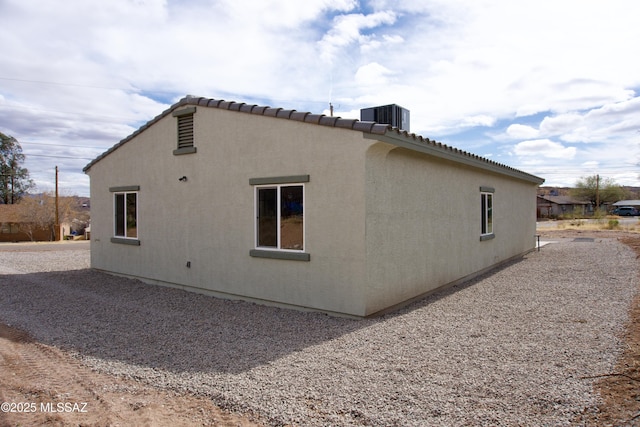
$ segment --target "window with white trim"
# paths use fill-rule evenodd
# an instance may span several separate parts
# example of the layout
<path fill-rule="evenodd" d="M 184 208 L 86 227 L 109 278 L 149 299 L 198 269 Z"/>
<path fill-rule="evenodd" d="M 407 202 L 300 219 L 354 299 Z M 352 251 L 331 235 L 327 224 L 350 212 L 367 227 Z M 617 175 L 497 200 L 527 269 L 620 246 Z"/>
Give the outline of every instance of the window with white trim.
<path fill-rule="evenodd" d="M 304 251 L 304 184 L 295 184 L 288 183 L 255 187 L 256 213 L 256 248 L 261 249 L 291 251 Z"/>
<path fill-rule="evenodd" d="M 137 227 L 138 223 L 138 211 L 137 207 L 138 201 L 138 191 L 124 191 L 122 192 L 114 192 L 114 237 L 126 239 L 137 239 L 138 237 Z"/>
<path fill-rule="evenodd" d="M 481 238 L 491 236 L 493 235 L 493 191 L 483 191 L 481 188 Z"/>

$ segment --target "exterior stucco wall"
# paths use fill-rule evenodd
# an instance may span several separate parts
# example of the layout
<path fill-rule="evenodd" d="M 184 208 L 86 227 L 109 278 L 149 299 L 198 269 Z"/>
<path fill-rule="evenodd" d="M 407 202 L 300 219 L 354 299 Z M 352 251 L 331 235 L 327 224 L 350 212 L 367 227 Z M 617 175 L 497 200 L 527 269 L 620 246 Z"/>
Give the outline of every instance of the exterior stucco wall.
<path fill-rule="evenodd" d="M 367 189 L 366 249 L 368 286 L 367 315 L 426 293 L 535 248 L 536 185 L 418 153 L 379 141 L 368 150 L 366 163 Z M 481 186 L 493 188 L 493 229 L 495 238 L 481 242 Z"/>
<path fill-rule="evenodd" d="M 142 278 L 147 281 L 204 291 L 231 298 L 239 296 L 345 314 L 364 315 L 365 264 L 364 219 L 365 191 L 364 154 L 371 142 L 364 140 L 359 132 L 198 106 L 194 119 L 196 153 L 176 156 L 176 119 L 169 114 L 90 167 L 92 207 L 92 266 L 98 269 Z M 249 253 L 254 247 L 254 187 L 248 183 L 250 178 L 309 175 L 311 179 L 305 185 L 305 252 L 310 254 L 310 262 L 250 257 Z M 112 243 L 113 227 L 113 196 L 109 187 L 139 185 L 138 204 L 138 228 L 139 246 Z M 177 180 L 183 176 L 187 177 L 185 183 Z"/>
<path fill-rule="evenodd" d="M 535 246 L 536 184 L 500 172 L 500 167 L 480 169 L 472 164 L 439 158 L 403 146 L 403 142 L 382 136 L 385 143 L 356 131 L 258 115 L 198 106 L 194 115 L 195 153 L 176 155 L 177 119 L 168 113 L 90 166 L 92 204 L 92 266 L 98 269 L 139 278 L 149 282 L 228 297 L 364 317 L 419 296 L 531 250 Z M 250 257 L 250 251 L 255 248 L 255 188 L 250 179 L 306 175 L 304 215 L 306 261 Z M 138 186 L 138 246 L 112 242 L 114 203 L 111 187 Z M 494 189 L 493 204 L 494 239 L 480 241 L 480 186 Z"/>

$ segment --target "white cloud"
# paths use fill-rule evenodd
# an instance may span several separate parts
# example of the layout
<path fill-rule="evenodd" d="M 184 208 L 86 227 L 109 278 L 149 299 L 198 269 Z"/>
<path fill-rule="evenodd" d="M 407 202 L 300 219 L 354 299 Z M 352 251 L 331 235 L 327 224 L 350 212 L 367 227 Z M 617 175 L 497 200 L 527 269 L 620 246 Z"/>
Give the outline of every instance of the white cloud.
<path fill-rule="evenodd" d="M 290 29 L 297 28 L 309 21 L 316 19 L 319 15 L 325 11 L 348 12 L 356 8 L 358 4 L 357 0 L 313 0 L 302 2 L 295 0 L 266 1 L 262 0 L 244 0 L 240 2 L 236 0 L 224 0 L 217 2 L 216 12 L 221 13 L 234 24 L 248 20 L 249 26 L 256 26 L 263 29 L 284 27 Z M 205 11 L 209 8 L 202 8 L 199 12 Z"/>
<path fill-rule="evenodd" d="M 506 132 L 509 138 L 516 139 L 529 139 L 538 137 L 539 133 L 539 130 L 531 126 L 518 124 L 513 124 L 507 127 Z"/>
<path fill-rule="evenodd" d="M 640 90 L 640 59 L 634 54 L 640 34 L 640 2 L 583 0 L 523 2 L 500 0 L 440 0 L 399 2 L 388 0 L 280 0 L 195 0 L 187 3 L 177 0 L 32 2 L 0 0 L 3 30 L 0 34 L 0 130 L 25 141 L 64 143 L 80 146 L 112 145 L 186 93 L 319 112 L 331 101 L 338 109 L 358 118 L 360 108 L 396 102 L 411 111 L 412 131 L 447 143 L 451 137 L 462 142 L 461 149 L 486 149 L 499 161 L 506 144 L 517 147 L 506 160 L 541 162 L 549 167 L 580 171 L 585 163 L 606 156 L 601 166 L 620 171 L 629 184 L 639 184 L 637 177 L 629 181 L 626 160 L 640 161 L 640 153 L 626 154 L 640 142 L 640 99 L 634 91 Z M 50 175 L 50 162 L 33 158 L 33 170 L 44 170 L 43 181 Z M 80 171 L 77 180 L 85 192 L 87 179 Z"/>
<path fill-rule="evenodd" d="M 600 162 L 599 162 L 595 160 L 590 160 L 592 161 L 588 161 L 581 164 L 581 166 L 586 168 L 588 169 L 597 170 L 599 166 Z"/>
<path fill-rule="evenodd" d="M 394 75 L 392 71 L 376 62 L 372 62 L 361 67 L 356 71 L 355 78 L 356 83 L 364 85 L 375 85 L 386 84 L 388 81 L 388 76 Z"/>
<path fill-rule="evenodd" d="M 564 141 L 573 143 L 578 142 L 589 143 L 609 141 L 618 143 L 628 141 L 633 138 L 640 127 L 640 96 L 619 102 L 605 103 L 599 107 L 582 112 L 573 112 L 547 117 L 540 123 L 540 134 L 547 136 L 559 136 Z"/>
<path fill-rule="evenodd" d="M 482 114 L 477 114 L 479 115 L 474 115 L 466 117 L 460 124 L 463 127 L 475 127 L 479 126 L 484 127 L 488 127 L 493 126 L 496 121 L 496 118 L 491 116 Z"/>
<path fill-rule="evenodd" d="M 544 135 L 557 135 L 573 131 L 574 130 L 583 126 L 584 122 L 583 115 L 576 113 L 567 113 L 549 117 L 545 117 L 540 124 L 540 133 Z"/>
<path fill-rule="evenodd" d="M 361 14 L 352 14 L 339 16 L 335 18 L 331 30 L 327 32 L 319 43 L 320 47 L 320 56 L 327 63 L 332 64 L 340 52 L 342 50 L 356 42 L 363 47 L 372 42 L 370 41 L 376 37 L 363 34 L 361 30 L 371 29 L 386 24 L 393 24 L 396 19 L 395 13 L 391 11 L 383 11 L 367 15 Z"/>
<path fill-rule="evenodd" d="M 511 123 L 503 134 L 497 134 L 493 137 L 499 141 L 508 141 L 528 139 L 555 138 L 567 143 L 580 144 L 589 144 L 608 143 L 615 144 L 619 149 L 637 140 L 639 136 L 640 124 L 640 96 L 618 102 L 605 103 L 596 108 L 544 116 L 537 125 L 530 117 L 526 120 L 531 124 Z"/>
<path fill-rule="evenodd" d="M 569 160 L 575 157 L 577 151 L 575 147 L 565 147 L 561 144 L 547 139 L 534 140 L 524 141 L 515 145 L 514 149 L 514 153 L 519 156 L 527 157 L 531 156 L 558 159 L 564 159 Z"/>
<path fill-rule="evenodd" d="M 516 112 L 515 116 L 516 118 L 529 116 L 534 115 L 538 113 L 546 111 L 546 107 L 541 104 L 526 104 L 520 106 L 516 108 Z"/>

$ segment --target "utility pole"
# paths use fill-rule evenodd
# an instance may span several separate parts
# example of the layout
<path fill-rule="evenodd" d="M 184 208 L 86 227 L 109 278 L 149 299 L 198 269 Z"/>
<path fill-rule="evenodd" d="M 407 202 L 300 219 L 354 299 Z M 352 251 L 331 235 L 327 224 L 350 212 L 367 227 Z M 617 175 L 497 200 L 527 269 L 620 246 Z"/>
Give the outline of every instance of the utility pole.
<path fill-rule="evenodd" d="M 55 224 L 54 237 L 55 241 L 60 241 L 60 235 L 59 212 L 59 203 L 58 180 L 58 166 L 55 166 L 55 218 L 54 220 Z"/>
<path fill-rule="evenodd" d="M 600 201 L 599 192 L 599 174 L 597 174 L 596 177 L 596 212 L 600 211 L 599 210 Z"/>

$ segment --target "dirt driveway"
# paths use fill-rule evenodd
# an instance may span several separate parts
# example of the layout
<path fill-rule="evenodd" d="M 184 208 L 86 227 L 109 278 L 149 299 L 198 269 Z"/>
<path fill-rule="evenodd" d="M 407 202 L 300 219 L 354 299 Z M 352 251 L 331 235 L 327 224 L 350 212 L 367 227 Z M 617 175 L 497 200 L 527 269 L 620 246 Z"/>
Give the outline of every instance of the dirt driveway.
<path fill-rule="evenodd" d="M 11 426 L 178 426 L 261 426 L 253 416 L 231 413 L 215 406 L 210 399 L 186 394 L 180 394 L 154 388 L 138 382 L 95 372 L 77 362 L 74 358 L 57 348 L 37 342 L 24 332 L 0 323 L 0 427 Z M 89 242 L 75 242 L 0 244 L 0 253 L 4 251 L 59 251 L 89 249 Z"/>
<path fill-rule="evenodd" d="M 575 422 L 575 424 L 593 426 L 640 426 L 640 294 L 638 294 L 632 304 L 629 315 L 629 320 L 626 326 L 623 338 L 624 342 L 624 353 L 618 361 L 614 372 L 601 375 L 597 385 L 597 390 L 603 399 L 603 403 L 599 408 L 599 413 L 593 414 L 586 414 Z M 541 232 L 541 237 L 551 239 L 561 237 L 612 237 L 631 247 L 637 253 L 638 265 L 640 269 L 640 234 L 610 231 L 596 231 L 550 230 Z"/>
<path fill-rule="evenodd" d="M 33 341 L 27 334 L 0 324 L 0 402 L 3 406 L 0 412 L 0 426 L 44 425 L 49 426 L 216 426 L 253 426 L 260 425 L 245 416 L 228 413 L 216 407 L 209 399 L 163 391 L 132 381 L 94 372 L 76 362 L 73 358 L 56 348 Z"/>
<path fill-rule="evenodd" d="M 233 414 L 218 408 L 208 398 L 156 389 L 140 382 L 95 372 L 80 364 L 72 357 L 59 349 L 36 342 L 28 335 L 6 325 L 0 325 L 0 426 L 35 425 L 64 426 L 116 426 L 123 425 L 176 426 L 210 425 L 221 426 L 251 426 L 262 425 L 259 420 L 249 414 Z M 633 304 L 630 321 L 625 332 L 625 351 L 613 373 L 601 376 L 597 386 L 604 402 L 597 413 L 585 414 L 575 421 L 575 425 L 640 425 L 640 296 Z M 609 235 L 589 231 L 604 237 L 615 237 L 633 248 L 640 258 L 640 235 L 628 233 Z M 588 232 L 565 231 L 544 231 L 543 238 L 586 236 Z M 70 247 L 60 244 L 52 249 L 63 250 Z M 0 245 L 0 252 L 9 248 L 5 245 Z"/>

